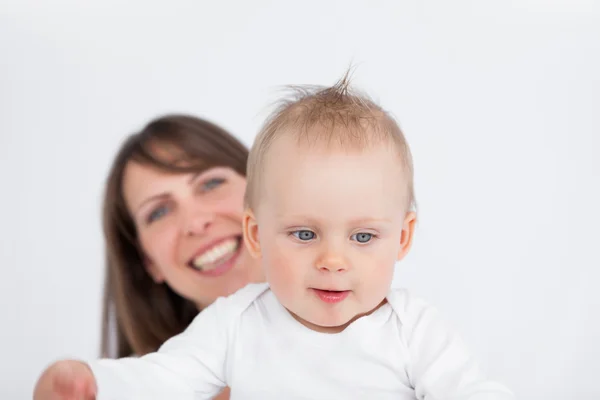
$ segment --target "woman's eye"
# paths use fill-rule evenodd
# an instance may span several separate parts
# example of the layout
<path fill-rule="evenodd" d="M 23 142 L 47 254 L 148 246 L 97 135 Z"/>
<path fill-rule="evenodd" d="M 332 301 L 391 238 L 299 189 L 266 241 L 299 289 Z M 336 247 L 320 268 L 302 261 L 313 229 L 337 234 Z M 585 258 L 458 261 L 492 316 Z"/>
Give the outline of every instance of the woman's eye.
<path fill-rule="evenodd" d="M 212 178 L 202 182 L 201 187 L 202 191 L 205 192 L 210 191 L 218 187 L 224 183 L 226 179 L 220 178 Z"/>
<path fill-rule="evenodd" d="M 315 233 L 309 230 L 300 230 L 292 233 L 295 237 L 302 241 L 308 241 L 314 239 L 315 235 Z"/>
<path fill-rule="evenodd" d="M 151 223 L 161 218 L 169 212 L 168 207 L 164 206 L 160 206 L 155 209 L 148 215 L 147 219 L 147 223 Z"/>
<path fill-rule="evenodd" d="M 352 240 L 355 240 L 360 243 L 368 243 L 373 237 L 373 235 L 369 233 L 358 233 L 351 236 Z"/>

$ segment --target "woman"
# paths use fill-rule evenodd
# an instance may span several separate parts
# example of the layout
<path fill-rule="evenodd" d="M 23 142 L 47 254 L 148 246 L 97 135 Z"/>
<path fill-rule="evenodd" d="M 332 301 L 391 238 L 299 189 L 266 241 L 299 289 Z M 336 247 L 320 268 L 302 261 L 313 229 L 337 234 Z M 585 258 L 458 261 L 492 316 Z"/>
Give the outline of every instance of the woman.
<path fill-rule="evenodd" d="M 249 283 L 264 281 L 261 269 L 254 259 L 250 257 L 242 243 L 242 213 L 248 150 L 228 132 L 207 121 L 185 115 L 170 115 L 152 121 L 140 132 L 129 137 L 118 152 L 108 178 L 104 201 L 103 220 L 106 245 L 107 270 L 104 302 L 102 356 L 111 357 L 139 356 L 156 350 L 169 338 L 183 331 L 198 313 L 218 297 L 229 295 Z M 227 399 L 229 394 L 223 393 L 221 399 Z"/>

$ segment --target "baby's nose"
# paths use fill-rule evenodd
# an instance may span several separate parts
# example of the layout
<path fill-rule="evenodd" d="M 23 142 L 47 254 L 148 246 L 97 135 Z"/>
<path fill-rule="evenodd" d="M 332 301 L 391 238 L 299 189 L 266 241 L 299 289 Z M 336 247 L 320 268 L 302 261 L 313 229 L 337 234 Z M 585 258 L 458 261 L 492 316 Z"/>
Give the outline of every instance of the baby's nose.
<path fill-rule="evenodd" d="M 348 269 L 348 265 L 343 255 L 339 252 L 328 251 L 319 260 L 317 264 L 318 269 L 325 272 L 343 272 Z"/>

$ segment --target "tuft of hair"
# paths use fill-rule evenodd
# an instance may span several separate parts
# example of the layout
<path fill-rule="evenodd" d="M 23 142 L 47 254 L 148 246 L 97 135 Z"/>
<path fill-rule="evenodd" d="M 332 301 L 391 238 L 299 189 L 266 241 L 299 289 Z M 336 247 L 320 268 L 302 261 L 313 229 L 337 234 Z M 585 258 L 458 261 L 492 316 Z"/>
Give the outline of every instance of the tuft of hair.
<path fill-rule="evenodd" d="M 269 148 L 275 140 L 285 135 L 294 135 L 299 145 L 306 146 L 318 145 L 351 150 L 361 150 L 376 145 L 389 143 L 395 146 L 405 171 L 407 190 L 407 208 L 414 207 L 413 170 L 412 156 L 406 140 L 395 119 L 367 95 L 352 87 L 350 83 L 350 69 L 333 86 L 327 87 L 315 85 L 291 85 L 283 87 L 288 93 L 277 102 L 275 109 L 266 120 L 259 132 L 250 151 L 247 166 L 247 187 L 244 199 L 244 207 L 254 208 L 265 158 Z"/>

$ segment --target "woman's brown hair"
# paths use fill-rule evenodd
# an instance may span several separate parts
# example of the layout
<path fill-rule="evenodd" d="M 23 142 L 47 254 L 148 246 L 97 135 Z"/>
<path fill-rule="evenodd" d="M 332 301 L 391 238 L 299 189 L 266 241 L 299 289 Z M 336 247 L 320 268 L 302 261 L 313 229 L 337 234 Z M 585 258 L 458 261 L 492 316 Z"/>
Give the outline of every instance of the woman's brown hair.
<path fill-rule="evenodd" d="M 184 330 L 199 312 L 195 304 L 177 294 L 165 284 L 156 284 L 145 269 L 134 223 L 124 201 L 122 184 L 125 167 L 131 161 L 176 173 L 196 172 L 215 166 L 229 167 L 245 177 L 248 149 L 226 130 L 206 120 L 186 115 L 168 115 L 153 120 L 138 133 L 130 135 L 123 143 L 113 162 L 106 183 L 103 210 L 103 228 L 105 240 L 106 270 L 103 305 L 101 357 L 125 357 L 144 354 L 155 351 L 168 339 Z"/>

